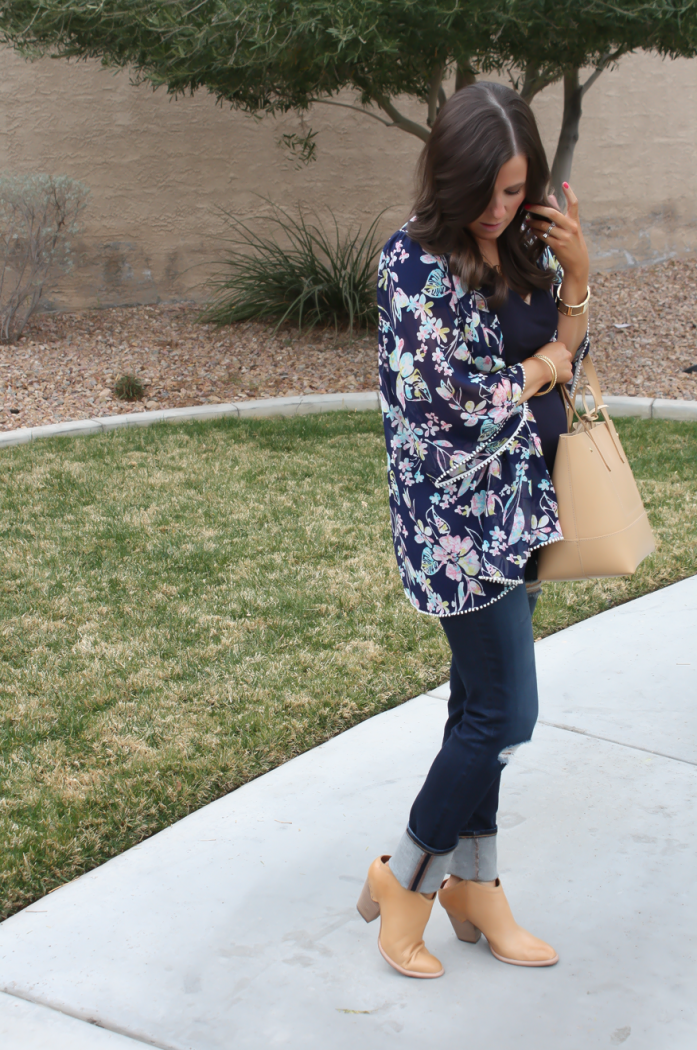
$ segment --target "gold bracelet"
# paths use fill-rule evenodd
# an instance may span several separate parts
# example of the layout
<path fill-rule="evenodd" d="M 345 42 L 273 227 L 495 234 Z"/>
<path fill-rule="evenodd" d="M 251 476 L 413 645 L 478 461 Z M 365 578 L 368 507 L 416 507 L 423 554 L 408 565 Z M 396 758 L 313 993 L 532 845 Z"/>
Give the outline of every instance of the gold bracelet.
<path fill-rule="evenodd" d="M 585 314 L 589 310 L 590 288 L 588 285 L 586 296 L 582 303 L 577 305 L 571 305 L 564 302 L 559 293 L 557 295 L 557 310 L 564 315 L 573 317 Z"/>
<path fill-rule="evenodd" d="M 539 353 L 532 356 L 543 361 L 549 367 L 552 374 L 552 379 L 548 388 L 537 392 L 534 396 L 542 396 L 552 391 L 558 383 L 558 374 L 555 366 L 552 360 L 545 355 Z"/>

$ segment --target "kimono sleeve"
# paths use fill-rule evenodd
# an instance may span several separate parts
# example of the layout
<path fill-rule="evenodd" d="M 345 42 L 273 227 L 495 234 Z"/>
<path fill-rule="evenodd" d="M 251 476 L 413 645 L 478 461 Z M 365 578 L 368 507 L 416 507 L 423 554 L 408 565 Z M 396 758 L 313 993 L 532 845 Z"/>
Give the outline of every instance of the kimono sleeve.
<path fill-rule="evenodd" d="M 380 261 L 378 291 L 380 340 L 382 371 L 406 417 L 414 421 L 424 418 L 428 409 L 440 418 L 451 440 L 461 436 L 471 445 L 473 454 L 494 438 L 512 415 L 522 416 L 522 392 L 525 385 L 525 372 L 522 364 L 506 367 L 497 353 L 499 342 L 484 326 L 476 310 L 463 311 L 458 301 L 460 291 L 444 260 L 426 253 L 414 242 L 406 238 L 388 243 Z"/>

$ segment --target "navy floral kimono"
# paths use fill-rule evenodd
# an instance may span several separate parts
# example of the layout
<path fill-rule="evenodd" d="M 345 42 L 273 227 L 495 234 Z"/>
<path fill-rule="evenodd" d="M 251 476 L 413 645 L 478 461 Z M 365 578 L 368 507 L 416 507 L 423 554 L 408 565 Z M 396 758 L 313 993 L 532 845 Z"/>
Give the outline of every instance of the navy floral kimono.
<path fill-rule="evenodd" d="M 479 291 L 467 291 L 450 270 L 447 257 L 429 255 L 401 229 L 388 241 L 381 255 L 378 278 L 380 396 L 387 447 L 392 532 L 398 566 L 407 597 L 418 611 L 443 618 L 483 608 L 523 581 L 530 551 L 562 538 L 555 495 L 529 403 L 520 401 L 525 383 L 524 365 L 506 366 L 499 320 Z M 560 285 L 564 274 L 549 248 L 539 263 L 554 272 L 554 283 Z M 577 358 L 578 363 L 588 350 L 588 336 Z"/>

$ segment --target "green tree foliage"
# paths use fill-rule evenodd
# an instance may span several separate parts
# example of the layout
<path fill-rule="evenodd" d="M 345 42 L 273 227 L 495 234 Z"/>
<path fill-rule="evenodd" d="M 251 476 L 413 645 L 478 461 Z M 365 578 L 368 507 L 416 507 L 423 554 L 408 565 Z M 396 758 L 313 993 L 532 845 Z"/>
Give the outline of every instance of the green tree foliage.
<path fill-rule="evenodd" d="M 348 105 L 387 125 L 413 134 L 425 141 L 447 89 L 460 87 L 482 73 L 506 71 L 527 100 L 552 82 L 565 80 L 565 112 L 555 166 L 555 184 L 569 173 L 584 94 L 601 73 L 627 53 L 643 47 L 669 57 L 694 56 L 697 43 L 697 10 L 693 0 L 584 0 L 403 0 L 135 0 L 4 0 L 0 12 L 0 37 L 25 53 L 101 59 L 104 64 L 132 68 L 137 79 L 176 94 L 206 89 L 223 102 L 250 113 L 306 112 L 313 104 Z M 412 96 L 425 106 L 423 123 L 409 118 L 398 108 L 399 97 Z M 582 84 L 580 70 L 590 70 Z M 354 101 L 342 93 L 352 89 Z"/>
<path fill-rule="evenodd" d="M 510 6 L 518 9 L 518 18 L 507 22 L 496 40 L 496 50 L 524 98 L 529 101 L 549 84 L 564 80 L 564 107 L 558 143 L 552 169 L 552 180 L 560 200 L 562 182 L 570 177 L 574 148 L 578 140 L 583 98 L 604 70 L 615 66 L 624 55 L 638 50 L 651 51 L 668 58 L 693 57 L 697 52 L 697 11 L 693 0 L 612 0 L 587 0 L 583 3 L 573 0 L 523 0 Z"/>

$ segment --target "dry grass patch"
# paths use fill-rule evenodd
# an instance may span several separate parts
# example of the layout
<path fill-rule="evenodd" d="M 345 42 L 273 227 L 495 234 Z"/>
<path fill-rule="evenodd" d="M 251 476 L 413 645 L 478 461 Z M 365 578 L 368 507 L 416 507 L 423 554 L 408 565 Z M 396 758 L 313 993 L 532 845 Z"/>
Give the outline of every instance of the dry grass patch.
<path fill-rule="evenodd" d="M 360 721 L 446 680 L 449 652 L 437 622 L 414 613 L 402 595 L 390 542 L 381 425 L 375 414 L 163 426 L 10 448 L 0 457 L 0 525 L 5 555 L 0 581 L 1 730 L 0 749 L 3 916 L 224 793 Z M 697 429 L 694 425 L 620 420 L 623 438 L 640 479 L 661 545 L 632 580 L 549 587 L 539 606 L 535 633 L 543 635 L 628 598 L 696 572 Z"/>

